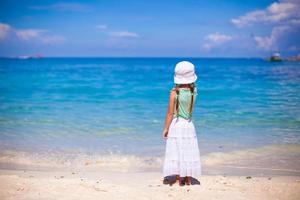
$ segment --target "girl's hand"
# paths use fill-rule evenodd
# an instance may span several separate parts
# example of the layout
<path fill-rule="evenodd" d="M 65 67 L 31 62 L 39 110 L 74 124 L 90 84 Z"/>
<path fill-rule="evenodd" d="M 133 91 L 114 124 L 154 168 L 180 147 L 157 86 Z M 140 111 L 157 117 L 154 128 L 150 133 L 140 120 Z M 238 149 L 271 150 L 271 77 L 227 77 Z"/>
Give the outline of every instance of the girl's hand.
<path fill-rule="evenodd" d="M 163 130 L 163 134 L 162 135 L 164 139 L 167 139 L 168 135 L 168 130 Z"/>

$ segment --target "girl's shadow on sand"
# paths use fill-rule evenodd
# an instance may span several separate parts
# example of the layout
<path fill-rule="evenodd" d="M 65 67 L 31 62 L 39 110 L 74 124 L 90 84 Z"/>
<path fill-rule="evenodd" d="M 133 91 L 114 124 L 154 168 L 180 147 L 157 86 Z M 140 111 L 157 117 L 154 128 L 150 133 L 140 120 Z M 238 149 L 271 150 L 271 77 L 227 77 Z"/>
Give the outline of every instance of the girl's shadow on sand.
<path fill-rule="evenodd" d="M 171 186 L 176 183 L 177 179 L 178 181 L 178 176 L 174 175 L 170 175 L 172 176 L 168 176 L 164 177 L 163 183 L 167 185 L 169 184 Z M 191 177 L 189 177 L 190 179 L 190 184 L 193 185 L 200 185 L 200 181 L 195 178 Z M 180 177 L 179 180 L 179 185 L 183 180 L 183 183 L 185 178 L 181 177 Z M 184 185 L 186 184 L 182 184 Z"/>

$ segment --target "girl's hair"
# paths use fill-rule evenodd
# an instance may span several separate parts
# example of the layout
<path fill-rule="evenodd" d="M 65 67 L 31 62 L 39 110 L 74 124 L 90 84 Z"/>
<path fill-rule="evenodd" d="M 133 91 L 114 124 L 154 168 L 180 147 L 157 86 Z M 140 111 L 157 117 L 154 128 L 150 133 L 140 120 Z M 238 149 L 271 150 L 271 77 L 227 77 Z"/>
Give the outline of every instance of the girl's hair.
<path fill-rule="evenodd" d="M 191 100 L 189 109 L 189 113 L 191 116 L 192 112 L 194 99 L 194 92 L 195 84 L 193 83 L 189 84 L 176 84 L 175 86 L 175 90 L 177 95 L 176 102 L 176 112 L 178 116 L 179 110 L 179 97 L 178 99 L 179 93 L 179 89 L 184 87 L 188 87 L 190 89 L 191 95 Z"/>

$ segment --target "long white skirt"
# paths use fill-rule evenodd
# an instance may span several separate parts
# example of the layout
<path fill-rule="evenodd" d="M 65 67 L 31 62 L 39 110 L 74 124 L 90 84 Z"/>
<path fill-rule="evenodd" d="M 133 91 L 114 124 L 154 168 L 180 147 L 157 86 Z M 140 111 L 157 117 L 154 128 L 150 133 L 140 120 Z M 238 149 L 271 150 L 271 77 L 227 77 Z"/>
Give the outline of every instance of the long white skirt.
<path fill-rule="evenodd" d="M 165 157 L 163 171 L 164 176 L 177 175 L 181 177 L 190 176 L 195 178 L 201 176 L 201 168 L 200 155 L 197 138 L 196 131 L 193 122 L 180 117 L 176 118 L 173 118 L 169 128 L 168 137 L 166 143 Z"/>

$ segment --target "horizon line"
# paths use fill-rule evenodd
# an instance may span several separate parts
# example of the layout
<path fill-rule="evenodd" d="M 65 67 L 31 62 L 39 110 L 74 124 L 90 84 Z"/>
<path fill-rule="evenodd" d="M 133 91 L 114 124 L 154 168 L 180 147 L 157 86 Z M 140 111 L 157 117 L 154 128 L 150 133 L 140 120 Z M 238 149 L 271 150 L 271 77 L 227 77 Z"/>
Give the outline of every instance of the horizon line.
<path fill-rule="evenodd" d="M 6 58 L 4 59 L 34 59 L 53 58 L 188 58 L 195 59 L 200 58 L 205 59 L 209 58 L 220 59 L 258 59 L 264 59 L 268 57 L 250 57 L 252 56 L 246 57 L 234 57 L 228 56 L 224 57 L 220 56 L 49 56 L 35 57 L 34 55 L 32 56 L 28 56 L 28 58 L 24 58 L 21 56 L 0 56 L 0 59 Z"/>

